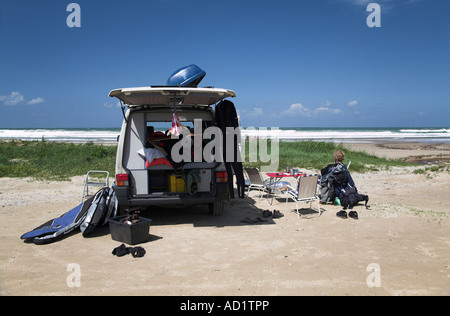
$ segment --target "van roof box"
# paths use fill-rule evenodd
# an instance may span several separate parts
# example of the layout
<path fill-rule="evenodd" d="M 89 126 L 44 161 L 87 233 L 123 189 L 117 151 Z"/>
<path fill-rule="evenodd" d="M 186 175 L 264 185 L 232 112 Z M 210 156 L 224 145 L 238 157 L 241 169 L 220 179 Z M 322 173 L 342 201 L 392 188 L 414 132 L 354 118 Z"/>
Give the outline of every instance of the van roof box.
<path fill-rule="evenodd" d="M 197 87 L 198 85 L 205 76 L 206 72 L 204 71 L 195 64 L 191 64 L 191 65 L 179 68 L 169 77 L 166 84 L 167 86 L 186 87 Z"/>

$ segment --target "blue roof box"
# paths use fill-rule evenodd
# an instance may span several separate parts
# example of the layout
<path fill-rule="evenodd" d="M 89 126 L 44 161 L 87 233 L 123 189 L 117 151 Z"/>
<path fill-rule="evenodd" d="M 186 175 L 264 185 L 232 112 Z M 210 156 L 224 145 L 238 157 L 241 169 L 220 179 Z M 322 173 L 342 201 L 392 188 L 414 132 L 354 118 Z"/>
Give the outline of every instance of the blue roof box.
<path fill-rule="evenodd" d="M 197 66 L 193 64 L 192 65 L 186 66 L 178 69 L 171 75 L 167 81 L 167 86 L 188 87 L 197 87 L 206 74 L 207 73 Z"/>

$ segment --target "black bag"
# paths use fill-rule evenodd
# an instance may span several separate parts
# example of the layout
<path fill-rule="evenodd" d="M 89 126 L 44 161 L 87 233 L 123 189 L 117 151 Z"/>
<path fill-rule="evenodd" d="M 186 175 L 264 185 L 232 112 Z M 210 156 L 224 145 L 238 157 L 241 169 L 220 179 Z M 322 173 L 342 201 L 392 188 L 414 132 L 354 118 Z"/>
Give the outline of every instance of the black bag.
<path fill-rule="evenodd" d="M 341 197 L 341 204 L 344 208 L 345 209 L 347 208 L 352 209 L 353 207 L 354 206 L 358 204 L 358 202 L 365 201 L 365 205 L 366 209 L 368 208 L 367 204 L 369 199 L 368 195 L 359 194 L 356 188 L 349 185 L 347 185 L 347 187 L 341 190 L 343 191 Z"/>

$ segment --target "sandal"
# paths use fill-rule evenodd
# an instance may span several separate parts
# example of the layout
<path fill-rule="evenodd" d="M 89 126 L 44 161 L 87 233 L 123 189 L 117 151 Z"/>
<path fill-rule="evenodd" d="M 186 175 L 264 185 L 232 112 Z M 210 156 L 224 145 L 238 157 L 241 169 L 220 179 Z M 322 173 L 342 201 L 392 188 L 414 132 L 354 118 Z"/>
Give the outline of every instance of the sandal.
<path fill-rule="evenodd" d="M 273 214 L 273 218 L 279 218 L 284 216 L 285 215 L 278 210 L 274 210 Z"/>
<path fill-rule="evenodd" d="M 337 211 L 336 216 L 337 216 L 341 218 L 346 219 L 347 217 L 347 212 L 343 210 L 342 210 L 338 212 Z"/>
<path fill-rule="evenodd" d="M 358 219 L 358 213 L 355 211 L 350 211 L 349 213 L 349 217 L 354 219 Z"/>

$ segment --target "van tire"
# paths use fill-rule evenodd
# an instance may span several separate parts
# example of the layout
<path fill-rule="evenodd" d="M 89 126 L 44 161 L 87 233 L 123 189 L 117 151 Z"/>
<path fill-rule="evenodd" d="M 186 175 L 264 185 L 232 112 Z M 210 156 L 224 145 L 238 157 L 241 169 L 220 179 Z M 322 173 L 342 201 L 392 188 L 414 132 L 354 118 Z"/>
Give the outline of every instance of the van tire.
<path fill-rule="evenodd" d="M 223 214 L 223 201 L 215 201 L 217 202 L 210 203 L 208 204 L 209 210 L 210 215 L 215 216 L 219 216 Z"/>

